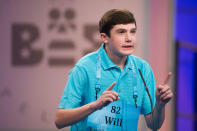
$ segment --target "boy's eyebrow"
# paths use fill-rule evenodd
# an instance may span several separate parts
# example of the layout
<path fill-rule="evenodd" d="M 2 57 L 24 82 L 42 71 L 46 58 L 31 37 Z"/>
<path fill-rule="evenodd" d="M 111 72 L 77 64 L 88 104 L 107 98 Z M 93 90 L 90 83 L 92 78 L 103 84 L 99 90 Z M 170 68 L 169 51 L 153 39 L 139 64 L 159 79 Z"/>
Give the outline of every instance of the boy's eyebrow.
<path fill-rule="evenodd" d="M 132 30 L 137 30 L 136 26 L 135 28 L 130 29 Z"/>
<path fill-rule="evenodd" d="M 120 31 L 125 30 L 127 29 L 121 28 L 119 28 L 115 31 Z"/>
<path fill-rule="evenodd" d="M 117 31 L 123 31 L 128 29 L 123 28 L 119 28 L 115 31 L 119 32 Z M 137 30 L 136 26 L 135 28 L 129 29 L 132 31 L 136 31 Z"/>

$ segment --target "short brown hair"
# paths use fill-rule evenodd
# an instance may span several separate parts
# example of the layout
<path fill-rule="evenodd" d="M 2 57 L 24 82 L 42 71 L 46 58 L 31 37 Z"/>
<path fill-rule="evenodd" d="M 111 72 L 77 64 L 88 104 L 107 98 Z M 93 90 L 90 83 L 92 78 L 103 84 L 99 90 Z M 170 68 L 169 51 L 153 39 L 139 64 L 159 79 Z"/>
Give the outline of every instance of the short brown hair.
<path fill-rule="evenodd" d="M 112 9 L 108 11 L 104 14 L 99 22 L 99 29 L 100 33 L 106 33 L 109 37 L 110 35 L 110 31 L 114 26 L 118 24 L 122 24 L 135 23 L 136 26 L 136 21 L 133 14 L 129 11 L 125 9 Z"/>

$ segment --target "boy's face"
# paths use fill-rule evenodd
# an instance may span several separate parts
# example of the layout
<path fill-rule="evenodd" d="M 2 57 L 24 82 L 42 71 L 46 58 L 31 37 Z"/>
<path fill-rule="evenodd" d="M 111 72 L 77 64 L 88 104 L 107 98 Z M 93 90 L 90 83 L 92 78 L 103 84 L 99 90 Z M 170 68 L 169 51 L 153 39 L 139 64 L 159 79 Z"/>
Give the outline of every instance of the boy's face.
<path fill-rule="evenodd" d="M 136 42 L 136 28 L 135 23 L 130 23 L 128 24 L 118 24 L 113 27 L 110 31 L 110 37 L 105 34 L 106 33 L 101 33 L 101 37 L 104 43 L 106 43 L 111 52 L 112 52 L 116 55 L 121 56 L 126 56 L 132 54 L 135 48 Z"/>

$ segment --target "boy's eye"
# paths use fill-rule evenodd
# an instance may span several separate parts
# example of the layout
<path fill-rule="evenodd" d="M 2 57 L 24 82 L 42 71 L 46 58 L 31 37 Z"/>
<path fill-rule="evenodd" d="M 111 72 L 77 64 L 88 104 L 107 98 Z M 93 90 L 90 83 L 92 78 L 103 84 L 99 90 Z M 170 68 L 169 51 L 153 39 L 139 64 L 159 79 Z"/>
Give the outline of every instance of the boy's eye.
<path fill-rule="evenodd" d="M 119 30 L 118 33 L 125 33 L 125 30 Z"/>
<path fill-rule="evenodd" d="M 136 30 L 131 30 L 131 33 L 136 33 Z"/>

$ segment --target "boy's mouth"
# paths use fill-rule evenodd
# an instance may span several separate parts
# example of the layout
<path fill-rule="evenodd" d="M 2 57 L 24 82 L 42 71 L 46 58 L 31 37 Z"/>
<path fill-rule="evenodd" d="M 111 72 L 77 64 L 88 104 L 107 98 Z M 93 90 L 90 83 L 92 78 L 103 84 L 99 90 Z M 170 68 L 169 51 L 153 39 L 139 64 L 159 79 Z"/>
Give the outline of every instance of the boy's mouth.
<path fill-rule="evenodd" d="M 126 48 L 134 48 L 134 46 L 132 45 L 124 45 L 121 47 Z"/>

